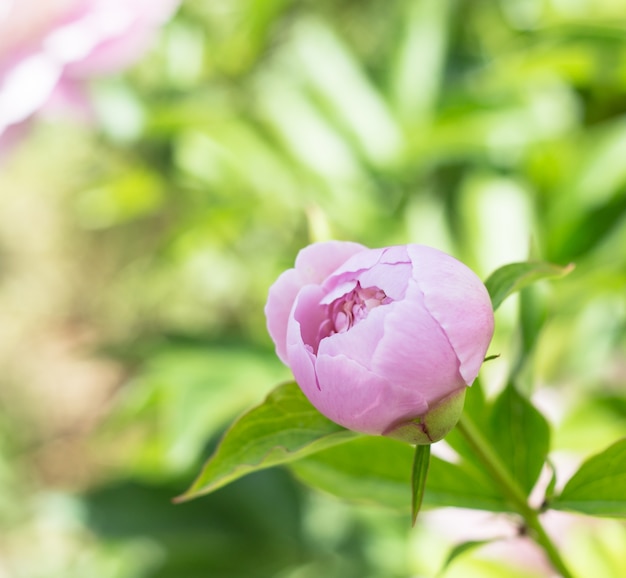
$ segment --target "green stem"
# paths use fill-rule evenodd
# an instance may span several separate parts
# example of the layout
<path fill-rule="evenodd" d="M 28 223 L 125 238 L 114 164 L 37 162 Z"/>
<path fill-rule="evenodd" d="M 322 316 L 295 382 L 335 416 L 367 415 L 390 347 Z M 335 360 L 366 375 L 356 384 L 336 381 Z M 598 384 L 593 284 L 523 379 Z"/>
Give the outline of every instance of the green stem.
<path fill-rule="evenodd" d="M 563 578 L 574 578 L 566 566 L 554 544 L 543 528 L 537 511 L 532 508 L 528 503 L 526 494 L 505 466 L 493 448 L 468 416 L 464 414 L 459 421 L 457 427 L 501 490 L 504 496 L 510 504 L 524 519 L 530 535 L 543 549 L 554 567 Z"/>

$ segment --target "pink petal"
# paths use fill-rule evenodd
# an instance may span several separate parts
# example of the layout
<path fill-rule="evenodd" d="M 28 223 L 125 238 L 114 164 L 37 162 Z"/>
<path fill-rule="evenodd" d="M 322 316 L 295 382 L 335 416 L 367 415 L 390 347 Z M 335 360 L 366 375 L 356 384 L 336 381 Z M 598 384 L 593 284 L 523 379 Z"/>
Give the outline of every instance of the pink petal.
<path fill-rule="evenodd" d="M 287 357 L 287 331 L 290 313 L 298 292 L 301 288 L 299 276 L 294 269 L 289 269 L 281 274 L 270 288 L 267 302 L 265 306 L 265 313 L 268 331 L 276 347 L 276 353 L 283 363 L 288 364 Z"/>
<path fill-rule="evenodd" d="M 0 132 L 6 127 L 25 120 L 42 106 L 48 99 L 62 75 L 62 66 L 46 55 L 36 53 L 15 62 L 10 62 L 8 67 L 0 77 Z"/>
<path fill-rule="evenodd" d="M 400 263 L 392 264 L 380 263 L 368 270 L 364 271 L 358 275 L 358 279 L 362 288 L 377 287 L 383 290 L 388 297 L 394 300 L 400 300 L 404 298 L 408 281 L 411 277 L 412 271 L 411 263 Z"/>
<path fill-rule="evenodd" d="M 429 406 L 420 393 L 396 387 L 383 378 L 368 370 L 356 362 L 344 356 L 331 357 L 327 355 L 318 355 L 316 368 L 320 389 L 311 392 L 309 399 L 316 408 L 330 419 L 349 429 L 373 435 L 380 435 L 398 420 L 405 420 L 423 414 Z"/>
<path fill-rule="evenodd" d="M 332 273 L 324 283 L 326 287 L 333 287 L 338 284 L 346 281 L 355 279 L 356 273 L 361 273 L 374 267 L 380 260 L 384 253 L 384 249 L 367 249 L 365 247 L 363 251 L 357 252 L 341 263 L 330 273 Z"/>
<path fill-rule="evenodd" d="M 302 285 L 311 283 L 320 284 L 334 271 L 354 255 L 359 253 L 368 252 L 367 248 L 357 243 L 338 241 L 328 241 L 309 245 L 300 251 L 296 259 L 295 267 L 299 274 Z"/>
<path fill-rule="evenodd" d="M 413 276 L 424 296 L 425 306 L 444 331 L 460 362 L 459 372 L 467 384 L 471 384 L 476 377 L 481 366 L 492 336 L 494 328 L 493 310 L 487 290 L 476 274 L 463 264 L 449 255 L 429 247 L 417 245 L 409 245 L 408 251 L 414 266 Z"/>
<path fill-rule="evenodd" d="M 343 333 L 337 333 L 321 340 L 319 344 L 318 355 L 327 355 L 331 357 L 346 355 L 364 367 L 369 369 L 372 357 L 384 333 L 384 325 L 385 310 L 395 305 L 390 304 L 377 307 L 370 312 L 367 318 L 354 325 L 347 331 Z"/>
<path fill-rule="evenodd" d="M 276 346 L 277 355 L 283 363 L 288 364 L 286 343 L 287 327 L 291 310 L 299 290 L 307 284 L 321 284 L 327 276 L 347 259 L 355 253 L 368 250 L 364 246 L 349 242 L 331 241 L 329 242 L 312 244 L 301 250 L 296 259 L 295 268 L 283 272 L 269 290 L 265 311 L 268 330 Z"/>
<path fill-rule="evenodd" d="M 383 253 L 380 260 L 380 263 L 392 264 L 405 263 L 410 264 L 410 259 L 408 255 L 406 245 L 395 246 L 387 247 L 383 249 Z"/>
<path fill-rule="evenodd" d="M 308 285 L 303 288 L 299 292 L 291 312 L 289 323 L 288 336 L 288 344 L 295 338 L 297 333 L 289 333 L 292 331 L 291 326 L 298 326 L 297 338 L 305 344 L 310 347 L 312 351 L 317 352 L 320 326 L 327 320 L 327 312 L 326 307 L 319 305 L 323 295 L 321 287 L 317 285 Z"/>
<path fill-rule="evenodd" d="M 402 262 L 410 266 L 410 260 L 403 246 L 375 249 L 371 249 L 359 252 L 348 259 L 332 273 L 324 283 L 327 290 L 335 287 L 340 284 L 360 278 L 362 287 L 377 286 L 384 290 L 383 284 L 388 283 L 390 293 L 403 294 L 401 280 L 403 276 L 407 279 L 411 274 L 403 272 Z M 387 273 L 393 274 L 396 279 L 387 279 Z"/>
<path fill-rule="evenodd" d="M 321 287 L 313 285 L 308 285 L 300 291 L 294 303 L 287 327 L 286 348 L 287 363 L 291 369 L 297 382 L 307 397 L 319 389 L 314 367 L 316 357 L 312 347 L 303 339 L 303 333 L 308 340 L 313 327 L 318 327 L 322 319 L 320 311 L 324 309 L 318 305 L 321 297 Z"/>
<path fill-rule="evenodd" d="M 99 74 L 107 74 L 125 68 L 143 56 L 157 36 L 160 26 L 170 18 L 178 6 L 181 0 L 158 0 L 154 1 L 140 0 L 120 0 L 116 1 L 107 0 L 96 3 L 90 14 L 81 25 L 87 30 L 98 22 L 112 22 L 116 20 L 120 22 L 118 29 L 101 27 L 95 27 L 93 31 L 95 35 L 100 35 L 99 41 L 95 43 L 92 50 L 84 57 L 68 67 L 67 72 L 73 76 L 89 76 Z"/>
<path fill-rule="evenodd" d="M 288 348 L 289 363 L 295 380 L 308 399 L 311 400 L 319 390 L 315 368 L 316 356 L 302 343 L 289 343 Z"/>
<path fill-rule="evenodd" d="M 438 322 L 433 318 L 423 304 L 423 298 L 415 282 L 410 280 L 405 299 L 390 305 L 384 321 L 384 335 L 371 359 L 370 366 L 375 373 L 394 376 L 394 386 L 419 392 L 430 405 L 465 385 L 458 371 L 458 360 Z"/>
<path fill-rule="evenodd" d="M 327 291 L 321 301 L 321 304 L 326 305 L 330 305 L 336 300 L 346 295 L 355 289 L 358 281 L 352 280 L 343 282 L 332 288 L 331 290 Z"/>

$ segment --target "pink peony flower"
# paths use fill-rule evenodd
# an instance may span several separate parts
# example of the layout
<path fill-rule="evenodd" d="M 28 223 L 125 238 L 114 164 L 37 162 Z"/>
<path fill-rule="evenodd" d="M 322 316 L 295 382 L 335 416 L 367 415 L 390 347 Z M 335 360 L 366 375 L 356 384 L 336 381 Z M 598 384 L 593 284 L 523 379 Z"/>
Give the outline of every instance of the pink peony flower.
<path fill-rule="evenodd" d="M 415 443 L 431 443 L 440 439 L 455 425 L 461 412 L 466 388 L 477 376 L 493 333 L 494 321 L 490 298 L 483 283 L 470 269 L 449 255 L 427 246 L 411 245 L 372 249 L 351 242 L 328 242 L 310 245 L 299 253 L 294 268 L 283 273 L 270 289 L 265 311 L 269 333 L 274 341 L 279 358 L 290 367 L 298 384 L 311 403 L 326 417 L 347 428 L 367 434 L 387 435 Z"/>
<path fill-rule="evenodd" d="M 181 0 L 45 0 L 0 0 L 0 146 L 18 133 L 36 112 L 53 103 L 75 109 L 82 115 L 87 106 L 83 91 L 84 80 L 90 77 L 115 72 L 133 63 L 145 52 L 157 30 L 172 14 Z"/>

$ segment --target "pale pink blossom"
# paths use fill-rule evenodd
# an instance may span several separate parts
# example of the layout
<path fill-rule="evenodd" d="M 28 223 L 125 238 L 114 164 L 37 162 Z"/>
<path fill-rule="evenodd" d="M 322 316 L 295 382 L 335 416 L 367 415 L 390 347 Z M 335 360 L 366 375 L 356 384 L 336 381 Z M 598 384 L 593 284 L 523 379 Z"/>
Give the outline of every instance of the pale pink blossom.
<path fill-rule="evenodd" d="M 91 77 L 116 72 L 132 64 L 142 56 L 150 45 L 159 27 L 172 15 L 180 0 L 0 0 L 0 146 L 17 134 L 36 113 L 54 103 L 62 103 L 81 112 L 87 106 L 84 95 L 84 82 Z"/>
<path fill-rule="evenodd" d="M 329 242 L 311 245 L 299 253 L 294 268 L 283 273 L 270 289 L 266 309 L 268 329 L 281 360 L 290 367 L 298 384 L 313 405 L 325 416 L 347 428 L 364 433 L 391 435 L 419 443 L 410 432 L 425 432 L 428 441 L 437 441 L 424 429 L 425 417 L 444 402 L 465 391 L 477 376 L 493 333 L 494 321 L 490 298 L 483 283 L 468 267 L 447 254 L 426 246 L 410 245 L 371 249 L 355 243 Z M 444 436 L 459 418 L 455 414 L 453 423 L 446 425 Z"/>

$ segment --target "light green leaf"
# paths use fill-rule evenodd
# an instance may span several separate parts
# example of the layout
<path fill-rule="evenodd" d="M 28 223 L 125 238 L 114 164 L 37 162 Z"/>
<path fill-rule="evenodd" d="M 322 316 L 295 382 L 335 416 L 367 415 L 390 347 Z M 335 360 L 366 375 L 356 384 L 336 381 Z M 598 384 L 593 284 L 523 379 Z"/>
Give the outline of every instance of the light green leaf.
<path fill-rule="evenodd" d="M 402 26 L 397 35 L 398 45 L 395 57 L 391 63 L 391 87 L 396 106 L 404 122 L 412 126 L 431 119 L 436 108 L 438 94 L 441 88 L 446 59 L 445 57 L 450 29 L 449 20 L 453 13 L 451 0 L 440 0 L 436 2 L 410 2 L 402 4 Z M 421 62 L 419 67 L 414 67 L 417 61 Z"/>
<path fill-rule="evenodd" d="M 559 496 L 550 503 L 550 507 L 561 510 L 571 510 L 592 515 L 608 517 L 626 517 L 626 437 L 612 445 L 602 452 L 593 456 L 583 463 L 579 469 L 567 483 Z"/>
<path fill-rule="evenodd" d="M 443 575 L 445 571 L 453 561 L 463 554 L 470 551 L 492 542 L 492 540 L 477 540 L 473 541 L 468 541 L 458 544 L 451 550 L 442 567 L 440 571 L 439 575 Z"/>
<path fill-rule="evenodd" d="M 412 511 L 412 524 L 414 526 L 421 507 L 424 495 L 429 465 L 431 444 L 419 445 L 415 446 L 415 452 L 414 456 L 411 481 L 412 495 L 411 507 Z"/>
<path fill-rule="evenodd" d="M 287 383 L 276 388 L 263 403 L 242 416 L 230 428 L 190 489 L 175 500 L 180 502 L 211 492 L 249 473 L 291 461 L 354 438 L 357 434 L 345 429 L 324 417 L 313 407 L 295 383 Z"/>
<path fill-rule="evenodd" d="M 543 415 L 536 410 L 532 404 L 519 393 L 513 385 L 508 385 L 495 401 L 488 426 L 488 431 L 484 434 L 489 440 L 505 465 L 527 495 L 531 492 L 539 476 L 548 454 L 550 442 L 550 433 L 549 426 Z"/>
<path fill-rule="evenodd" d="M 494 312 L 498 308 L 505 299 L 510 295 L 537 281 L 548 278 L 564 276 L 573 270 L 574 266 L 573 263 L 564 267 L 544 262 L 520 262 L 506 265 L 498 269 L 490 275 L 485 284 L 490 295 Z"/>

